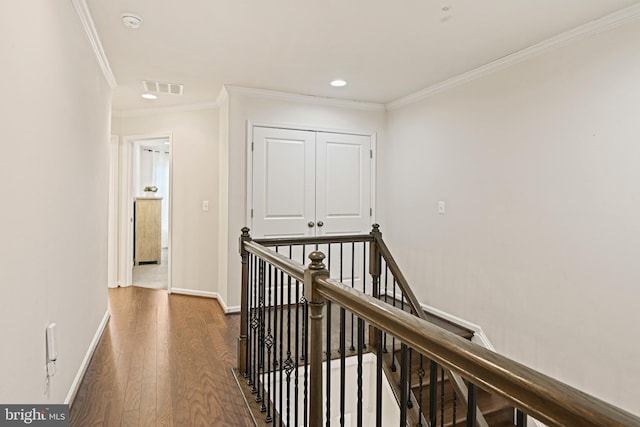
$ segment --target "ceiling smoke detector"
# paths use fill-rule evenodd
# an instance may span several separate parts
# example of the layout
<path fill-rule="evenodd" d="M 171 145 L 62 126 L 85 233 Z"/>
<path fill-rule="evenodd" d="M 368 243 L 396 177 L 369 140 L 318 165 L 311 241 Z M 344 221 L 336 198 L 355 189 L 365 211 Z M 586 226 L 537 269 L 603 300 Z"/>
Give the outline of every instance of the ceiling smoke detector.
<path fill-rule="evenodd" d="M 122 21 L 125 27 L 131 29 L 138 29 L 141 25 L 143 21 L 141 17 L 132 13 L 123 13 L 121 16 Z"/>

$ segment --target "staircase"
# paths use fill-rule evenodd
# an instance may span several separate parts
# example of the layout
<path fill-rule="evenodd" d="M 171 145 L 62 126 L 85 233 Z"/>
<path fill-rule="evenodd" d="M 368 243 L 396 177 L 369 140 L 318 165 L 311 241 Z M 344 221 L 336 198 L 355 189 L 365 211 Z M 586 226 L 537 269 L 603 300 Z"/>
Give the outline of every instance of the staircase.
<path fill-rule="evenodd" d="M 467 407 L 460 399 L 446 371 L 436 365 L 433 377 L 431 373 L 432 365 L 430 360 L 410 350 L 411 354 L 409 363 L 410 373 L 409 385 L 411 392 L 408 404 L 410 425 L 418 425 L 421 420 L 423 426 L 429 426 L 433 420 L 433 426 L 452 427 L 465 427 Z M 515 408 L 508 401 L 478 388 L 477 407 L 488 427 L 514 427 Z M 396 397 L 400 396 L 401 382 L 399 366 L 401 359 L 401 349 L 397 345 L 392 353 L 388 352 L 384 359 L 385 373 L 392 382 L 392 386 Z M 427 320 L 431 323 L 470 341 L 474 332 L 434 315 L 426 314 Z M 433 391 L 435 398 L 435 419 L 430 414 L 430 399 Z"/>
<path fill-rule="evenodd" d="M 436 367 L 436 380 L 432 389 L 431 376 L 432 365 L 428 359 L 423 358 L 422 370 L 419 362 L 413 362 L 411 368 L 411 386 L 412 398 L 416 402 L 422 402 L 419 406 L 422 410 L 421 415 L 423 420 L 429 421 L 429 404 L 432 390 L 434 391 L 436 400 L 436 410 L 434 426 L 453 427 L 466 427 L 466 406 L 461 403 L 447 374 L 440 368 Z M 489 427 L 515 427 L 514 418 L 515 408 L 505 400 L 478 388 L 477 407 Z M 393 377 L 396 381 L 396 386 L 399 390 L 399 373 Z M 400 350 L 396 350 L 395 357 L 400 358 Z M 423 421 L 424 426 L 429 425 Z"/>
<path fill-rule="evenodd" d="M 472 332 L 448 321 L 424 312 L 382 238 L 378 225 L 367 235 L 252 240 L 246 227 L 240 239 L 242 262 L 242 302 L 236 378 L 258 425 L 351 426 L 450 427 L 527 427 L 527 413 L 548 425 L 592 427 L 640 426 L 639 418 L 498 354 L 470 342 Z M 371 374 L 363 370 L 364 353 L 373 353 L 370 359 Z M 347 360 L 358 369 L 347 382 Z M 331 358 L 339 373 L 322 367 Z"/>

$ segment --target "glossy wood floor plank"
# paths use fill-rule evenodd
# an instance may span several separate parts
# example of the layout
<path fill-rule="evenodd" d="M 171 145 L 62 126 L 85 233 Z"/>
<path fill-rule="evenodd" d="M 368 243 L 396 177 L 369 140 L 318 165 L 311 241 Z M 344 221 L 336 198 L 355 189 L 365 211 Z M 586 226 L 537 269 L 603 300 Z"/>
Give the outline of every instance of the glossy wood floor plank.
<path fill-rule="evenodd" d="M 239 315 L 225 316 L 217 302 L 211 299 L 168 294 L 164 291 L 132 287 L 109 290 L 109 306 L 111 317 L 86 373 L 71 410 L 71 426 L 169 426 L 181 427 L 219 426 L 242 427 L 254 425 L 233 377 L 231 370 L 236 361 L 236 342 L 238 334 Z"/>

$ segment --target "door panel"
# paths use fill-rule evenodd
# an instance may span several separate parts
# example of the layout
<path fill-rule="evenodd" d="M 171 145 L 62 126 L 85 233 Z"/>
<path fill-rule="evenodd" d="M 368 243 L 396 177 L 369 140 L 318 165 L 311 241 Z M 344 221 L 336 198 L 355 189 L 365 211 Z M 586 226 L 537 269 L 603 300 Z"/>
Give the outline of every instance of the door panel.
<path fill-rule="evenodd" d="M 318 224 L 323 223 L 323 227 L 318 227 L 318 234 L 322 235 L 341 234 L 355 234 L 368 233 L 370 226 L 371 188 L 371 175 L 370 157 L 371 141 L 369 136 L 328 133 L 319 132 L 316 139 L 316 219 Z"/>
<path fill-rule="evenodd" d="M 253 216 L 252 233 L 253 237 L 294 236 L 302 236 L 313 235 L 314 229 L 307 226 L 310 221 L 315 222 L 315 132 L 258 127 L 253 129 L 253 171 L 252 178 L 253 200 Z"/>

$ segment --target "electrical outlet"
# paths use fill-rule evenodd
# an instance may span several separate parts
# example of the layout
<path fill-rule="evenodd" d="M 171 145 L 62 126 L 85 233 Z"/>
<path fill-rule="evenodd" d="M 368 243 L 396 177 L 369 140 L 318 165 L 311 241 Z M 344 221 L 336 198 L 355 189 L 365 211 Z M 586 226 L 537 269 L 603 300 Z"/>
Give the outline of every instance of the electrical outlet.
<path fill-rule="evenodd" d="M 446 211 L 445 206 L 445 201 L 441 201 L 443 200 L 439 201 L 438 202 L 438 213 L 441 214 L 445 214 Z"/>

